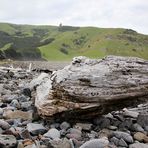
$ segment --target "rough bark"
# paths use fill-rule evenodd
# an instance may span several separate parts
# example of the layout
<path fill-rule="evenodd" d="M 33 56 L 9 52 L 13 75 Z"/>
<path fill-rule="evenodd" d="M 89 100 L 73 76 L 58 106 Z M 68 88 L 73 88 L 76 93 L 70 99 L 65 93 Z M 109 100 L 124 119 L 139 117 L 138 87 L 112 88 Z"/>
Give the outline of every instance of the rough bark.
<path fill-rule="evenodd" d="M 54 117 L 58 117 L 68 119 L 68 118 L 75 119 L 80 119 L 84 120 L 90 119 L 96 116 L 109 112 L 113 110 L 121 109 L 125 107 L 134 106 L 138 104 L 143 103 L 148 101 L 148 61 L 138 58 L 113 56 L 109 56 L 102 59 L 89 59 L 85 57 L 77 57 L 73 59 L 72 63 L 61 70 L 55 71 L 52 75 L 45 78 L 37 89 L 36 99 L 35 104 L 38 110 L 39 114 L 43 117 L 47 118 Z"/>

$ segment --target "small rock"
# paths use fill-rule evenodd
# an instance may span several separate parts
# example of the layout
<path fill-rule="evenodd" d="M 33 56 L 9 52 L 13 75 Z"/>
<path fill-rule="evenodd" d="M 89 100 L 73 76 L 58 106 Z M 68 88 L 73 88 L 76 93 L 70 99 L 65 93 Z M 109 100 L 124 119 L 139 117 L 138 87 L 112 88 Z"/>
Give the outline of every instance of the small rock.
<path fill-rule="evenodd" d="M 112 131 L 108 129 L 101 129 L 103 130 L 99 131 L 98 136 L 99 134 L 99 138 L 105 137 L 109 137 L 108 138 L 112 135 Z"/>
<path fill-rule="evenodd" d="M 67 131 L 63 129 L 64 130 L 60 130 L 60 134 L 61 136 L 65 136 L 67 133 Z"/>
<path fill-rule="evenodd" d="M 22 142 L 20 141 L 19 140 L 17 147 L 18 148 L 24 148 L 24 146 Z"/>
<path fill-rule="evenodd" d="M 148 132 L 148 126 L 146 126 L 145 125 L 144 130 Z"/>
<path fill-rule="evenodd" d="M 132 125 L 133 124 L 132 119 L 128 118 L 123 121 L 118 125 L 119 129 L 129 129 Z"/>
<path fill-rule="evenodd" d="M 14 79 L 24 79 L 28 76 L 27 75 L 26 73 L 15 73 L 14 77 L 16 78 Z"/>
<path fill-rule="evenodd" d="M 17 98 L 17 95 L 3 95 L 2 100 L 3 103 L 11 103 L 11 101 Z"/>
<path fill-rule="evenodd" d="M 108 147 L 106 148 L 126 148 L 124 147 L 117 147 L 116 145 L 109 143 Z"/>
<path fill-rule="evenodd" d="M 118 127 L 122 122 L 115 118 L 111 119 L 111 124 L 108 126 L 112 125 Z"/>
<path fill-rule="evenodd" d="M 60 127 L 63 131 L 63 129 L 66 130 L 69 128 L 70 128 L 70 124 L 67 122 L 62 122 L 60 125 Z"/>
<path fill-rule="evenodd" d="M 20 118 L 16 118 L 18 119 L 13 119 L 13 125 L 14 127 L 21 126 L 22 119 Z"/>
<path fill-rule="evenodd" d="M 12 126 L 14 124 L 14 120 L 16 119 L 7 119 L 6 121 Z"/>
<path fill-rule="evenodd" d="M 141 127 L 142 126 L 137 123 L 136 123 L 132 125 L 131 129 L 136 132 L 144 132 L 144 129 Z"/>
<path fill-rule="evenodd" d="M 70 140 L 69 140 L 66 138 L 65 137 L 62 141 L 62 143 L 60 144 L 58 148 L 72 148 L 72 146 Z"/>
<path fill-rule="evenodd" d="M 33 123 L 28 123 L 27 125 L 27 129 L 31 134 L 36 135 L 43 134 L 47 131 L 45 127 L 41 124 Z"/>
<path fill-rule="evenodd" d="M 86 131 L 90 131 L 92 127 L 92 124 L 86 123 L 76 123 L 75 127 Z"/>
<path fill-rule="evenodd" d="M 35 145 L 37 144 L 31 144 L 33 145 L 28 145 L 23 148 L 39 148 Z"/>
<path fill-rule="evenodd" d="M 81 138 L 82 134 L 82 133 L 80 129 L 72 128 L 67 131 L 70 133 L 65 136 L 72 139 L 74 139 L 72 138 L 79 140 L 81 140 L 82 136 Z"/>
<path fill-rule="evenodd" d="M 42 137 L 40 141 L 41 146 L 42 145 L 45 145 L 46 147 L 47 148 L 53 148 L 53 147 L 50 142 L 55 140 L 52 140 L 49 138 Z M 56 138 L 56 140 L 57 140 L 57 139 Z M 58 140 L 59 140 L 59 139 L 58 138 Z"/>
<path fill-rule="evenodd" d="M 70 139 L 82 140 L 82 139 L 81 135 L 77 134 L 69 134 L 71 133 L 67 134 L 66 133 L 66 137 Z"/>
<path fill-rule="evenodd" d="M 21 102 L 26 102 L 30 100 L 30 97 L 29 97 L 22 95 L 18 97 L 17 100 L 19 100 Z"/>
<path fill-rule="evenodd" d="M 129 148 L 148 148 L 148 144 L 140 143 L 133 143 L 135 144 L 131 144 L 130 143 Z"/>
<path fill-rule="evenodd" d="M 3 148 L 11 148 L 15 147 L 17 142 L 15 137 L 12 135 L 1 135 L 0 133 L 0 147 Z"/>
<path fill-rule="evenodd" d="M 121 113 L 119 114 L 115 114 L 113 115 L 114 117 L 115 118 L 122 122 L 124 121 L 124 118 L 122 114 Z"/>
<path fill-rule="evenodd" d="M 0 106 L 0 118 L 3 114 L 3 110 Z"/>
<path fill-rule="evenodd" d="M 0 134 L 4 133 L 3 132 L 3 129 L 1 127 L 0 129 Z"/>
<path fill-rule="evenodd" d="M 97 118 L 94 120 L 94 124 L 99 126 L 101 129 L 106 128 L 110 126 L 110 120 L 108 118 L 102 117 L 101 118 Z"/>
<path fill-rule="evenodd" d="M 106 118 L 107 118 L 111 119 L 114 118 L 112 114 L 110 113 L 107 114 L 103 116 Z"/>
<path fill-rule="evenodd" d="M 8 71 L 5 75 L 4 74 L 5 78 L 9 79 L 13 77 L 14 76 L 14 72 L 10 71 Z"/>
<path fill-rule="evenodd" d="M 118 146 L 124 147 L 128 147 L 127 143 L 121 138 L 119 141 Z"/>
<path fill-rule="evenodd" d="M 73 148 L 77 147 L 75 148 L 79 148 L 83 143 L 82 141 L 78 141 L 78 140 L 73 138 L 72 141 L 75 147 L 72 147 Z"/>
<path fill-rule="evenodd" d="M 108 129 L 113 130 L 117 130 L 117 127 L 115 126 L 109 126 Z"/>
<path fill-rule="evenodd" d="M 98 133 L 94 131 L 91 131 L 90 135 L 89 133 L 89 138 L 92 139 L 94 139 L 98 137 Z"/>
<path fill-rule="evenodd" d="M 19 134 L 19 130 L 16 128 L 12 127 L 8 129 L 3 132 L 3 134 L 9 135 L 13 135 L 17 138 L 20 138 Z"/>
<path fill-rule="evenodd" d="M 3 91 L 3 88 L 4 84 L 0 84 L 0 95 Z"/>
<path fill-rule="evenodd" d="M 32 101 L 27 101 L 29 102 L 21 102 L 21 106 L 22 110 L 23 110 L 27 111 L 32 109 Z"/>
<path fill-rule="evenodd" d="M 110 139 L 110 143 L 111 142 L 117 146 L 118 146 L 119 142 L 119 139 L 115 137 L 113 137 Z"/>
<path fill-rule="evenodd" d="M 31 145 L 35 144 L 34 143 L 34 141 L 30 139 L 25 139 L 23 142 L 24 147 Z"/>
<path fill-rule="evenodd" d="M 138 125 L 139 123 L 144 129 L 147 125 L 148 127 L 148 114 L 139 114 L 137 120 Z"/>
<path fill-rule="evenodd" d="M 5 119 L 15 119 L 20 118 L 21 119 L 28 120 L 32 119 L 32 112 L 24 112 L 20 110 L 10 111 L 12 110 L 5 110 L 3 115 Z"/>
<path fill-rule="evenodd" d="M 134 134 L 134 139 L 140 142 L 143 142 L 148 143 L 148 136 L 147 136 L 144 134 L 140 132 L 138 132 Z"/>
<path fill-rule="evenodd" d="M 40 148 L 49 148 L 45 145 L 40 145 Z"/>
<path fill-rule="evenodd" d="M 20 108 L 20 104 L 19 104 L 18 100 L 15 99 L 11 101 L 10 106 L 12 106 L 18 109 Z"/>
<path fill-rule="evenodd" d="M 114 136 L 119 139 L 123 138 L 122 139 L 126 142 L 129 143 L 133 143 L 133 139 L 131 135 L 125 132 L 115 131 L 114 133 L 113 131 L 113 136 Z"/>
<path fill-rule="evenodd" d="M 49 147 L 54 148 L 73 148 L 71 144 L 70 140 L 69 140 L 65 138 L 63 140 L 59 139 L 61 140 L 53 140 L 49 143 L 51 143 L 51 146 Z"/>
<path fill-rule="evenodd" d="M 9 123 L 2 119 L 0 119 L 0 128 L 1 128 L 5 130 L 10 128 L 11 127 Z"/>
<path fill-rule="evenodd" d="M 129 109 L 124 108 L 123 111 L 123 115 L 127 117 L 137 118 L 139 114 L 138 112 L 132 111 L 127 110 Z"/>
<path fill-rule="evenodd" d="M 27 126 L 28 123 L 32 123 L 31 122 L 30 120 L 25 120 L 27 121 L 24 121 L 20 124 L 23 126 Z"/>
<path fill-rule="evenodd" d="M 70 134 L 75 134 L 82 135 L 82 133 L 80 129 L 72 128 L 70 128 L 69 131 Z"/>
<path fill-rule="evenodd" d="M 31 136 L 29 132 L 27 129 L 23 129 L 20 133 L 21 138 L 24 139 L 30 139 L 31 137 Z"/>
<path fill-rule="evenodd" d="M 81 146 L 79 147 L 82 148 L 103 148 L 108 146 L 109 142 L 107 138 L 105 137 L 106 138 L 96 139 L 90 140 L 86 142 Z"/>
<path fill-rule="evenodd" d="M 11 90 L 10 90 L 3 88 L 3 92 L 0 94 L 5 95 L 11 95 Z"/>
<path fill-rule="evenodd" d="M 48 129 L 50 130 L 42 136 L 47 137 L 52 139 L 55 139 L 60 138 L 60 133 L 57 129 L 53 128 L 50 128 L 52 129 Z"/>
<path fill-rule="evenodd" d="M 60 123 L 54 123 L 50 125 L 50 128 L 59 128 L 60 127 Z"/>

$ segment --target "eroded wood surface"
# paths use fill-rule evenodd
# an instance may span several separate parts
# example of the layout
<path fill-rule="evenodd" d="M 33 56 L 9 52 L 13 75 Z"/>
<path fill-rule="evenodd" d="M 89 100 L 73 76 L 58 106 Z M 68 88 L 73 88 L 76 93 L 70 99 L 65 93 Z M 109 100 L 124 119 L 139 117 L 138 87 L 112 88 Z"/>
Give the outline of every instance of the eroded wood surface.
<path fill-rule="evenodd" d="M 47 75 L 42 79 L 42 83 L 37 87 L 35 104 L 37 108 L 40 115 L 45 118 L 56 117 L 70 118 L 79 119 L 89 119 L 102 114 L 109 112 L 113 110 L 121 109 L 125 107 L 134 106 L 138 104 L 143 103 L 148 101 L 148 61 L 141 59 L 137 58 L 123 57 L 113 56 L 109 56 L 102 59 L 89 59 L 85 57 L 77 57 L 73 59 L 72 63 L 61 70 L 56 71 L 51 74 L 53 75 Z"/>

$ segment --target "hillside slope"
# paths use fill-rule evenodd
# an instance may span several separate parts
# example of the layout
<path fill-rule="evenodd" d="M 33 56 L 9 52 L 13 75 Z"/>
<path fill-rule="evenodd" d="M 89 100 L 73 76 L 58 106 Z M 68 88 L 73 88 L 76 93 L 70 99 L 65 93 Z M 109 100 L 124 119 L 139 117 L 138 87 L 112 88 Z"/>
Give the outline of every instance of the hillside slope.
<path fill-rule="evenodd" d="M 99 58 L 108 55 L 113 54 L 111 55 L 134 56 L 140 57 L 148 59 L 148 35 L 140 34 L 133 30 L 129 29 L 123 29 L 119 28 L 115 29 L 111 28 L 106 28 L 84 27 L 58 26 L 43 26 L 21 25 L 10 24 L 4 23 L 0 23 L 0 59 L 4 59 L 6 58 L 20 60 L 70 60 L 73 56 L 77 56 L 81 55 L 90 57 L 95 58 Z"/>

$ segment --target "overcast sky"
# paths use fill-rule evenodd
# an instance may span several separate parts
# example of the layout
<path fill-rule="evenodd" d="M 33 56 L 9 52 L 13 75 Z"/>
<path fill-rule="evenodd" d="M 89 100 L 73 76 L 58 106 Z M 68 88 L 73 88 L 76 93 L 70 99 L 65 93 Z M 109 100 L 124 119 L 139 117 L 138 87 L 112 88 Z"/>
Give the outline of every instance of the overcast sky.
<path fill-rule="evenodd" d="M 61 23 L 64 25 L 82 26 L 86 26 L 109 27 L 107 28 L 115 27 L 130 28 L 135 30 L 141 33 L 148 34 L 148 0 L 0 0 L 0 22 L 6 22 L 20 24 L 39 24 L 54 25 L 58 25 Z"/>

